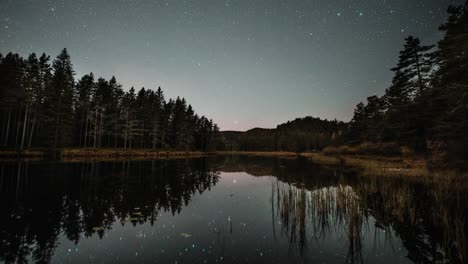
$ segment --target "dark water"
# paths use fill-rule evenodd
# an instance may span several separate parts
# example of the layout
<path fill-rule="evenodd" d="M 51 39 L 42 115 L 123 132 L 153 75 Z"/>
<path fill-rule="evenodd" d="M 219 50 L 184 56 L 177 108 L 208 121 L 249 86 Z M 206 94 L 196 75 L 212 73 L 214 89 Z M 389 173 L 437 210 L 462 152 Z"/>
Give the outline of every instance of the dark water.
<path fill-rule="evenodd" d="M 27 162 L 0 162 L 0 263 L 48 262 L 57 263 L 217 263 L 462 263 L 467 261 L 468 234 L 466 222 L 468 194 L 465 182 L 456 177 L 448 177 L 443 181 L 436 179 L 404 179 L 396 177 L 382 177 L 360 176 L 359 172 L 345 168 L 318 166 L 304 159 L 291 159 L 240 157 L 217 157 L 213 158 L 148 161 L 130 161 L 87 163 Z"/>

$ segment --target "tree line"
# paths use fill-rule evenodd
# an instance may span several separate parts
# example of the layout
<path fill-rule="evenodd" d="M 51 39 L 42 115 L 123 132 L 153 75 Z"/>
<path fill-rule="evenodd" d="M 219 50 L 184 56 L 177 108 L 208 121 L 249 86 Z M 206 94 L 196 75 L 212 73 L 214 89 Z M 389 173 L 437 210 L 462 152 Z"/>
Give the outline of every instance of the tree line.
<path fill-rule="evenodd" d="M 222 132 L 220 136 L 215 139 L 215 146 L 219 149 L 239 151 L 281 151 L 304 152 L 320 150 L 336 141 L 341 136 L 347 125 L 342 121 L 321 119 L 309 116 L 308 117 L 300 118 L 279 125 L 274 129 L 267 129 L 257 128 L 242 132 L 228 131 Z"/>
<path fill-rule="evenodd" d="M 366 103 L 361 102 L 356 106 L 353 117 L 345 138 L 346 142 L 357 143 L 366 141 L 375 142 L 382 142 L 391 141 L 410 146 L 417 151 L 425 153 L 441 152 L 445 155 L 468 158 L 468 0 L 461 6 L 449 6 L 448 11 L 448 20 L 438 28 L 444 33 L 443 38 L 435 45 L 422 45 L 419 39 L 413 36 L 407 37 L 403 48 L 400 52 L 398 64 L 391 69 L 394 73 L 392 84 L 385 91 L 383 96 L 369 96 Z"/>
<path fill-rule="evenodd" d="M 101 77 L 96 79 L 93 73 L 87 74 L 78 80 L 74 79 L 74 72 L 70 56 L 66 48 L 50 64 L 50 56 L 43 54 L 39 57 L 33 52 L 26 59 L 17 54 L 9 53 L 4 56 L 0 54 L 0 88 L 1 144 L 2 148 L 21 149 L 40 147 L 54 148 L 67 147 L 122 148 L 126 149 L 137 148 L 190 150 L 207 150 L 214 135 L 219 129 L 211 119 L 197 115 L 184 98 L 179 98 L 166 100 L 161 88 L 154 90 L 142 88 L 137 92 L 133 87 L 126 92 L 113 76 L 109 81 Z"/>

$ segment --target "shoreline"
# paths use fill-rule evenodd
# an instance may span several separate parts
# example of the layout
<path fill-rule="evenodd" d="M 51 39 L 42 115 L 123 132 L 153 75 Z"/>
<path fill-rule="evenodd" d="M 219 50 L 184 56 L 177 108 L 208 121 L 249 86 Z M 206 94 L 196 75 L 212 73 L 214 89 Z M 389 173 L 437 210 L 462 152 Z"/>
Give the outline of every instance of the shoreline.
<path fill-rule="evenodd" d="M 137 149 L 121 149 L 99 148 L 64 148 L 53 151 L 45 149 L 35 149 L 18 151 L 16 150 L 0 150 L 0 161 L 7 159 L 10 160 L 15 158 L 19 159 L 28 158 L 44 159 L 53 158 L 60 160 L 61 159 L 65 159 L 95 158 L 99 160 L 100 158 L 104 159 L 115 158 L 159 158 L 182 157 L 200 157 L 209 155 L 213 155 L 214 152 L 192 151 L 168 150 Z"/>
<path fill-rule="evenodd" d="M 364 174 L 373 175 L 392 175 L 415 176 L 424 176 L 431 175 L 431 172 L 438 171 L 446 173 L 455 171 L 457 168 L 435 168 L 429 165 L 427 160 L 416 156 L 401 156 L 341 155 L 328 155 L 322 152 L 305 152 L 301 153 L 289 152 L 236 151 L 188 151 L 166 150 L 138 149 L 106 149 L 84 148 L 66 148 L 57 150 L 54 154 L 56 159 L 67 162 L 102 161 L 138 160 L 153 159 L 171 159 L 194 158 L 214 156 L 224 156 L 235 155 L 286 158 L 294 158 L 301 157 L 306 158 L 319 165 L 330 166 L 344 166 L 354 168 L 362 169 Z M 0 161 L 33 160 L 46 160 L 51 157 L 51 151 L 44 149 L 34 149 L 36 150 L 12 151 L 0 151 Z"/>

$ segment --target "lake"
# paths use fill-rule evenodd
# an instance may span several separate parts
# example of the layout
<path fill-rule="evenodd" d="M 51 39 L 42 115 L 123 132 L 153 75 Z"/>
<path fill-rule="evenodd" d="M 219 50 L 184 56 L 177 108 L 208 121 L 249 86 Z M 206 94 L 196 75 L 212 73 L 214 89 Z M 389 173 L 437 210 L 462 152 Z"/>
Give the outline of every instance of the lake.
<path fill-rule="evenodd" d="M 304 158 L 280 158 L 233 156 L 221 156 L 191 159 L 118 161 L 108 162 L 68 162 L 46 161 L 0 162 L 0 263 L 50 262 L 55 263 L 219 263 L 461 263 L 467 261 L 468 245 L 468 227 L 465 222 L 468 211 L 468 185 L 464 179 L 452 176 L 443 179 L 428 177 L 363 176 L 359 170 L 344 167 L 318 165 Z"/>

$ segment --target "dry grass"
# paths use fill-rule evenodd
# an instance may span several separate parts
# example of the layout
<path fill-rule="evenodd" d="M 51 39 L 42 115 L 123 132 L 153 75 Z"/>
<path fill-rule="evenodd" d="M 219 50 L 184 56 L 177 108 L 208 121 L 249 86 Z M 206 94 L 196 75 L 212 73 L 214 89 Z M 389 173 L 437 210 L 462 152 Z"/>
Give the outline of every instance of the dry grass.
<path fill-rule="evenodd" d="M 344 157 L 345 164 L 349 166 L 363 168 L 363 175 L 390 176 L 409 176 L 414 177 L 421 176 L 425 176 L 429 175 L 429 171 L 426 164 L 425 160 L 395 159 L 384 159 L 380 157 L 374 158 L 354 156 Z"/>
<path fill-rule="evenodd" d="M 158 151 L 146 149 L 108 149 L 86 148 L 66 148 L 64 149 L 60 149 L 56 152 L 57 156 L 64 160 L 69 161 L 91 160 L 104 161 L 134 159 L 148 159 L 155 158 L 159 159 L 174 158 L 200 157 L 214 154 L 209 152 L 191 151 Z M 4 161 L 21 158 L 22 159 L 40 159 L 48 156 L 51 153 L 44 149 L 39 149 L 37 150 L 13 151 L 0 151 L 0 160 Z"/>
<path fill-rule="evenodd" d="M 391 156 L 397 156 L 414 155 L 410 148 L 403 146 L 402 148 L 399 144 L 391 142 L 379 143 L 365 142 L 358 145 L 353 146 L 343 145 L 345 146 L 334 147 L 330 146 L 325 148 L 323 151 L 324 154 L 329 155 L 368 155 Z"/>
<path fill-rule="evenodd" d="M 343 161 L 342 160 L 340 157 L 323 155 L 324 154 L 318 153 L 301 153 L 300 155 L 309 159 L 318 164 L 325 165 L 338 165 L 342 164 Z"/>
<path fill-rule="evenodd" d="M 209 155 L 211 153 L 205 152 L 183 151 L 161 151 L 145 149 L 101 149 L 89 148 L 77 149 L 71 148 L 69 149 L 62 149 L 60 153 L 60 158 L 74 158 L 85 157 L 87 158 L 91 157 L 104 158 L 127 158 L 131 157 L 156 158 L 183 157 L 197 157 Z"/>
<path fill-rule="evenodd" d="M 218 152 L 214 152 L 218 155 L 236 155 L 255 156 L 275 157 L 288 158 L 295 158 L 301 154 L 296 153 L 292 152 L 271 152 L 251 151 L 216 151 Z"/>
<path fill-rule="evenodd" d="M 300 156 L 310 159 L 313 162 L 322 165 L 343 165 L 355 168 L 361 169 L 364 175 L 391 176 L 405 176 L 416 177 L 429 175 L 429 170 L 425 160 L 417 158 L 408 158 L 401 156 L 395 156 L 389 157 L 385 156 L 345 155 L 340 155 L 332 156 L 317 152 L 315 153 L 303 153 L 281 152 L 216 152 L 220 155 L 240 155 L 261 156 L 265 156 L 285 158 L 294 158 Z"/>

